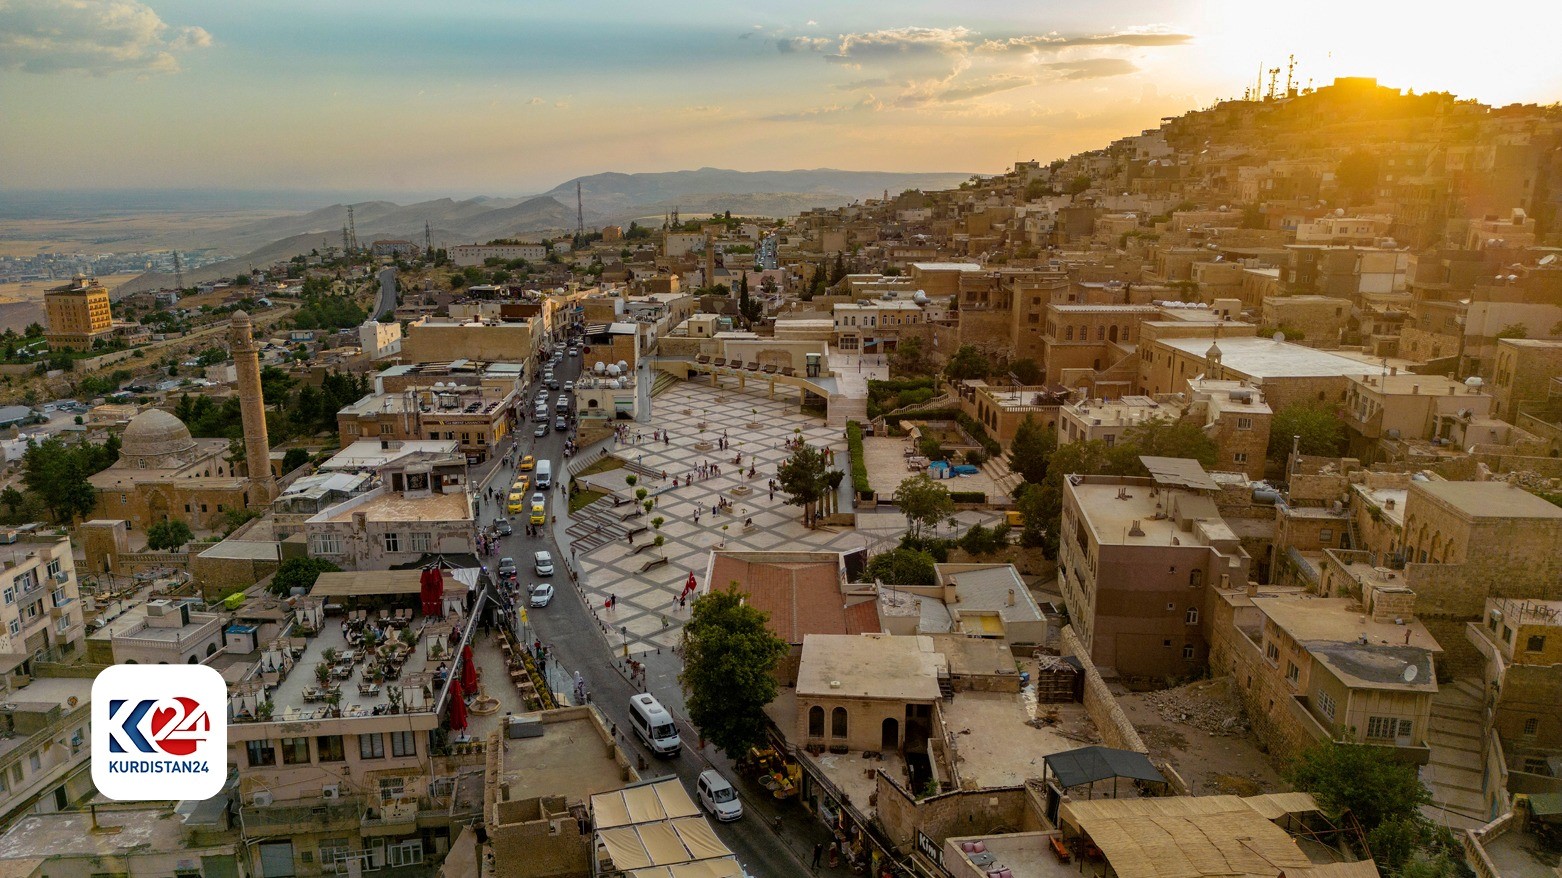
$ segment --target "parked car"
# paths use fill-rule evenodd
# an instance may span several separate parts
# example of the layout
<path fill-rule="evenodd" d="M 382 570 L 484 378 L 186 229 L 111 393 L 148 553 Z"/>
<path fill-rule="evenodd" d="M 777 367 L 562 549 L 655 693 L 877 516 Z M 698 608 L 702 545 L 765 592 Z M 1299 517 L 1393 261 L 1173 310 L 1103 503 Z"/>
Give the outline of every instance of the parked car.
<path fill-rule="evenodd" d="M 742 807 L 736 791 L 731 784 L 715 770 L 705 770 L 699 775 L 697 783 L 698 795 L 701 806 L 721 822 L 734 821 L 742 817 Z"/>
<path fill-rule="evenodd" d="M 538 551 L 534 553 L 534 570 L 537 575 L 545 577 L 553 575 L 554 571 L 554 566 L 552 557 L 550 552 L 545 551 Z"/>
<path fill-rule="evenodd" d="M 546 607 L 551 601 L 554 595 L 554 587 L 548 583 L 539 583 L 532 588 L 530 593 L 529 602 L 530 607 L 535 608 Z"/>

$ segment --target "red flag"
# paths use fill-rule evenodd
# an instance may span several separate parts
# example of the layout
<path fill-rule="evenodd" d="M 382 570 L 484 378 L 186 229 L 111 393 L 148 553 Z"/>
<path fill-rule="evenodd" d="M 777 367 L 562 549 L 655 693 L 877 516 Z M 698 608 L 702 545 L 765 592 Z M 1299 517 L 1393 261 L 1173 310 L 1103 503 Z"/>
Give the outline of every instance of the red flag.
<path fill-rule="evenodd" d="M 467 727 L 467 710 L 464 699 L 464 692 L 460 680 L 453 680 L 450 692 L 450 700 L 448 718 L 448 724 L 451 732 L 463 732 Z"/>
<path fill-rule="evenodd" d="M 466 692 L 476 693 L 478 676 L 471 646 L 469 644 L 463 647 L 462 657 L 461 684 Z"/>

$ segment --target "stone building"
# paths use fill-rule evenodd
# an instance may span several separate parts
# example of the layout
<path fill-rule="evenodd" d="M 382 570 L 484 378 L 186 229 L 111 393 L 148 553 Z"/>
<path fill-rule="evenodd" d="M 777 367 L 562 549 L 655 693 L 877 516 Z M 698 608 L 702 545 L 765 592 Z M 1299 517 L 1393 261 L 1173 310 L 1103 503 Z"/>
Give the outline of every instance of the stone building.
<path fill-rule="evenodd" d="M 939 680 L 949 678 L 948 660 L 936 650 L 931 636 L 900 637 L 874 634 L 846 635 L 807 634 L 804 638 L 796 688 L 796 716 L 790 739 L 800 745 L 838 751 L 916 751 L 924 748 L 933 730 L 934 705 L 943 698 Z"/>
<path fill-rule="evenodd" d="M 1557 378 L 1562 375 L 1562 341 L 1505 338 L 1497 340 L 1491 392 L 1494 397 L 1491 415 L 1516 423 L 1519 416 L 1527 407 L 1546 403 L 1562 391 Z"/>
<path fill-rule="evenodd" d="M 466 459 L 456 455 L 410 455 L 379 469 L 380 486 L 323 510 L 302 523 L 311 556 L 328 559 L 345 570 L 383 569 L 416 562 L 430 554 L 462 554 L 471 552 L 474 509 L 466 487 Z"/>
<path fill-rule="evenodd" d="M 77 276 L 67 285 L 50 290 L 44 295 L 47 325 L 45 337 L 51 347 L 57 349 L 90 350 L 95 342 L 105 339 L 113 334 L 113 322 L 108 289 L 95 280 Z"/>
<path fill-rule="evenodd" d="M 1310 347 L 1327 349 L 1340 347 L 1341 334 L 1349 322 L 1353 306 L 1348 299 L 1311 295 L 1297 295 L 1264 299 L 1260 310 L 1262 326 L 1285 331 L 1288 340 Z"/>

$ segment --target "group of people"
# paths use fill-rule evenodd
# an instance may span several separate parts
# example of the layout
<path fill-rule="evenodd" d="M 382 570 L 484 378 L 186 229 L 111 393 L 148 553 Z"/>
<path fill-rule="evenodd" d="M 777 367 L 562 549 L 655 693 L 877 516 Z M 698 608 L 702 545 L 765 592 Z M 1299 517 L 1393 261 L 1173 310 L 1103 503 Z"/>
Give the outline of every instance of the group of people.
<path fill-rule="evenodd" d="M 628 425 L 619 425 L 614 428 L 615 444 L 641 444 L 646 441 L 646 434 L 641 431 L 631 431 Z M 664 428 L 651 431 L 649 438 L 652 443 L 660 442 L 665 446 L 670 445 L 670 434 Z"/>

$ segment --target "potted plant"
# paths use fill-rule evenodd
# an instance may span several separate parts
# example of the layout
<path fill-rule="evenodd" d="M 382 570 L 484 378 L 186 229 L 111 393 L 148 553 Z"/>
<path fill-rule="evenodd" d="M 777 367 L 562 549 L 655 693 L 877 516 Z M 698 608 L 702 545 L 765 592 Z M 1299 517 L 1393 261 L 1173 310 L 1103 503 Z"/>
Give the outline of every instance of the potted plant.
<path fill-rule="evenodd" d="M 322 654 L 326 663 L 330 664 L 334 664 L 339 654 L 338 650 L 333 647 L 326 648 Z"/>
<path fill-rule="evenodd" d="M 330 675 L 330 664 L 325 662 L 316 665 L 315 674 L 319 686 L 323 688 L 329 685 Z"/>
<path fill-rule="evenodd" d="M 399 714 L 401 711 L 401 707 L 404 695 L 402 688 L 396 685 L 392 685 L 386 688 L 386 694 L 392 714 Z"/>
<path fill-rule="evenodd" d="M 270 699 L 262 700 L 257 706 L 256 711 L 256 716 L 259 721 L 269 721 L 272 717 L 274 713 L 275 705 Z"/>

